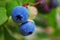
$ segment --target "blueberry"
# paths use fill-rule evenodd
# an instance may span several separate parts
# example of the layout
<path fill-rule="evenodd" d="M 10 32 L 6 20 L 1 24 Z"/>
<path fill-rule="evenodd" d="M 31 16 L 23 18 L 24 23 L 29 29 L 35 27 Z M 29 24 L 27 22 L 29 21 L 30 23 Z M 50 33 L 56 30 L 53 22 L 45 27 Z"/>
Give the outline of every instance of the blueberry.
<path fill-rule="evenodd" d="M 26 22 L 29 17 L 29 14 L 28 9 L 22 6 L 18 6 L 14 8 L 13 7 L 12 13 L 12 17 L 13 21 L 18 22 L 16 23 L 21 23 Z"/>
<path fill-rule="evenodd" d="M 35 30 L 35 26 L 34 22 L 29 21 L 24 23 L 23 23 L 20 28 L 20 30 L 19 28 L 20 32 L 23 36 L 27 36 L 32 34 Z"/>
<path fill-rule="evenodd" d="M 53 8 L 57 7 L 58 5 L 58 0 L 50 0 L 50 7 Z"/>

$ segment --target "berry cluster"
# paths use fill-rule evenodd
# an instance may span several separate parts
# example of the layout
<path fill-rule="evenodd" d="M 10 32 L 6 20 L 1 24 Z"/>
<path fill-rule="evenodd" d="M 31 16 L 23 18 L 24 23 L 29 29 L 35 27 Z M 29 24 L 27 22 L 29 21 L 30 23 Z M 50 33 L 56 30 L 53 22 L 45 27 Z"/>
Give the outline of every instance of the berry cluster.
<path fill-rule="evenodd" d="M 36 7 L 37 7 L 38 11 L 43 13 L 44 14 L 49 13 L 50 12 L 52 8 L 56 8 L 58 5 L 58 0 L 36 0 L 36 2 L 34 3 L 30 3 L 30 2 L 23 5 L 24 6 L 26 7 L 28 4 L 32 5 Z"/>
<path fill-rule="evenodd" d="M 33 33 L 35 29 L 35 24 L 33 20 L 34 19 L 35 19 L 38 13 L 37 9 L 41 9 L 39 11 L 43 12 L 44 13 L 48 13 L 52 10 L 50 9 L 53 8 L 57 7 L 58 3 L 57 0 L 51 0 L 47 2 L 47 0 L 36 0 L 36 2 L 34 3 L 30 3 L 30 2 L 26 4 L 23 4 L 23 6 L 18 6 L 14 8 L 13 7 L 12 13 L 12 17 L 13 21 L 17 23 L 21 23 L 20 28 L 19 29 L 21 34 L 25 36 L 29 35 Z M 37 7 L 37 8 L 36 9 L 36 7 Z"/>
<path fill-rule="evenodd" d="M 19 30 L 20 30 L 20 33 L 25 36 L 32 34 L 34 31 L 35 30 L 35 23 L 33 22 L 33 20 L 29 19 L 30 17 L 29 16 L 30 16 L 29 13 L 28 9 L 25 7 L 24 6 L 17 6 L 17 7 L 13 8 L 13 10 L 12 10 L 12 18 L 14 22 L 16 22 L 16 23 L 21 23 Z M 32 14 L 32 13 L 31 14 Z M 33 16 L 33 15 L 32 16 Z"/>
<path fill-rule="evenodd" d="M 35 1 L 40 3 L 39 4 L 35 6 L 39 6 L 40 7 L 36 7 L 41 10 L 42 13 L 49 13 L 50 12 L 52 8 L 56 8 L 58 5 L 58 0 L 37 0 Z"/>

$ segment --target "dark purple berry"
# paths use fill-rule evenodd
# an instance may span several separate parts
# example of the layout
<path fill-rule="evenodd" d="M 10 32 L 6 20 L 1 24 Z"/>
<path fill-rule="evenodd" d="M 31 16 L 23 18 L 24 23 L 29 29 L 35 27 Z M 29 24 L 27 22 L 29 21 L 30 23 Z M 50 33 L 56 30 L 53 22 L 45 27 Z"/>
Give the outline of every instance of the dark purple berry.
<path fill-rule="evenodd" d="M 40 4 L 36 5 L 40 7 L 37 7 L 39 11 L 40 11 L 45 14 L 50 12 L 50 8 L 46 1 L 47 0 L 36 0 L 36 2 L 40 2 Z"/>
<path fill-rule="evenodd" d="M 49 13 L 50 11 L 50 9 L 48 5 L 44 5 L 46 6 L 41 7 L 42 12 L 45 13 Z"/>

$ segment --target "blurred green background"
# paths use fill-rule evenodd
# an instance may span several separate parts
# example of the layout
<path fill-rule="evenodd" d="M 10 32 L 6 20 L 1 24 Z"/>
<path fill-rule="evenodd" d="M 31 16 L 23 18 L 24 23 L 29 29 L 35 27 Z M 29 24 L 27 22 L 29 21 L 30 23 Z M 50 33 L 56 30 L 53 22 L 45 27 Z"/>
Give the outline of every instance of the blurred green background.
<path fill-rule="evenodd" d="M 42 29 L 40 26 L 40 25 L 39 21 L 35 19 L 34 21 L 35 21 L 37 28 L 36 26 L 36 30 L 32 35 L 28 36 L 24 36 L 20 35 L 19 30 L 19 24 L 17 24 L 13 22 L 12 23 L 11 16 L 11 12 L 14 7 L 22 5 L 25 3 L 30 2 L 35 2 L 35 0 L 0 0 L 0 40 L 60 40 L 60 25 L 59 27 L 58 22 L 60 22 L 60 21 L 57 21 L 57 16 L 60 16 L 60 0 L 58 0 L 59 3 L 57 8 L 53 8 L 49 14 L 45 15 L 40 12 L 38 13 L 38 17 L 36 18 L 45 18 L 49 20 L 48 22 L 51 27 L 53 27 L 52 32 L 54 33 L 52 34 L 48 34 L 44 32 L 41 31 L 45 29 Z M 59 19 L 59 18 L 58 17 L 58 19 Z"/>

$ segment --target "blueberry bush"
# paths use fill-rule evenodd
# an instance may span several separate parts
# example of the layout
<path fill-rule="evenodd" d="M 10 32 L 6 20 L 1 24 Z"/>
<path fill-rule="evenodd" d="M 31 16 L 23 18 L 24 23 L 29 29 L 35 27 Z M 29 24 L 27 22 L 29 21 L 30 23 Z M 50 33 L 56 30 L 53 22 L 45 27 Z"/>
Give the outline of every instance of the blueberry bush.
<path fill-rule="evenodd" d="M 25 24 L 25 26 L 24 26 L 24 23 L 17 23 L 13 21 L 13 19 L 12 19 L 12 10 L 13 10 L 13 8 L 17 7 L 17 6 L 22 6 L 23 4 L 28 3 L 28 2 L 35 3 L 35 2 L 39 2 L 40 0 L 0 0 L 0 40 L 49 40 L 51 38 L 51 40 L 60 40 L 60 0 L 58 0 L 58 3 L 54 3 L 57 2 L 57 1 L 54 0 L 53 1 L 51 0 L 52 1 L 52 5 L 49 4 L 46 4 L 46 3 L 42 2 L 42 4 L 39 4 L 36 7 L 38 11 L 37 17 L 35 19 L 33 19 L 34 22 L 32 23 L 32 25 L 30 23 Z M 25 35 L 33 34 L 31 36 L 24 36 L 20 34 L 21 31 L 20 27 L 22 28 L 22 31 L 23 31 L 22 33 L 23 34 L 23 32 L 24 32 Z M 39 30 L 38 31 L 32 34 L 32 32 L 34 31 L 34 28 L 36 26 L 36 30 Z M 48 30 L 51 25 L 51 28 L 52 30 Z M 50 0 L 46 0 L 47 1 L 47 3 L 49 3 Z M 50 8 L 49 9 L 47 5 L 50 5 Z M 30 29 L 32 29 L 33 31 L 31 32 L 30 31 L 31 31 Z M 51 32 L 52 31 L 53 34 L 50 34 Z M 27 14 L 26 15 L 24 14 L 26 18 Z M 24 21 L 26 20 L 23 17 Z M 24 27 L 22 27 L 22 24 Z M 29 27 L 29 26 L 32 26 L 32 27 Z M 33 18 L 34 16 L 32 15 Z M 57 4 L 59 5 L 57 6 Z M 21 11 L 22 14 L 21 15 L 23 14 Z M 44 12 L 46 12 L 45 14 Z M 43 31 L 41 32 L 41 30 Z M 30 33 L 28 34 L 28 32 Z M 19 10 L 18 11 L 16 10 L 18 12 Z M 32 19 L 30 16 L 31 19 Z M 29 30 L 29 31 L 26 31 Z M 46 10 L 46 9 L 48 9 Z M 48 10 L 50 10 L 48 11 Z M 33 13 L 31 12 L 31 13 Z M 32 28 L 33 27 L 33 29 Z M 27 29 L 27 28 L 29 28 Z M 23 30 L 23 29 L 25 29 Z M 26 30 L 24 31 L 24 30 Z M 43 1 L 44 1 L 44 0 Z M 51 2 L 50 2 L 51 3 Z M 44 6 L 44 7 L 43 7 Z M 56 6 L 57 6 L 57 7 Z M 54 7 L 54 8 L 53 7 Z M 29 9 L 30 10 L 30 9 Z M 42 10 L 41 9 L 42 9 Z M 26 10 L 25 10 L 26 11 Z M 32 10 L 33 11 L 33 10 Z M 15 12 L 16 13 L 16 12 Z M 15 15 L 15 14 L 14 14 Z M 30 15 L 31 16 L 31 15 Z M 15 20 L 16 21 L 16 20 Z M 20 20 L 19 20 L 20 21 Z M 26 26 L 26 27 L 25 27 Z M 34 26 L 34 27 L 33 27 Z M 48 26 L 49 26 L 49 27 Z M 26 29 L 25 28 L 26 28 Z M 48 29 L 47 28 L 48 28 Z M 53 30 L 53 31 L 52 30 Z M 27 33 L 26 33 L 27 32 Z M 47 38 L 47 39 L 46 39 Z"/>

